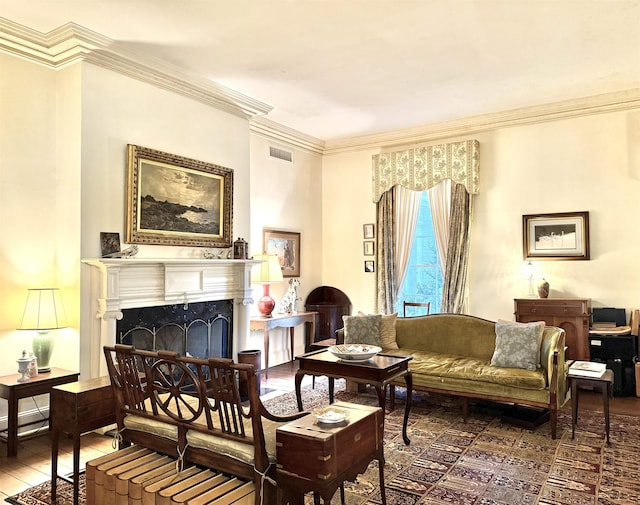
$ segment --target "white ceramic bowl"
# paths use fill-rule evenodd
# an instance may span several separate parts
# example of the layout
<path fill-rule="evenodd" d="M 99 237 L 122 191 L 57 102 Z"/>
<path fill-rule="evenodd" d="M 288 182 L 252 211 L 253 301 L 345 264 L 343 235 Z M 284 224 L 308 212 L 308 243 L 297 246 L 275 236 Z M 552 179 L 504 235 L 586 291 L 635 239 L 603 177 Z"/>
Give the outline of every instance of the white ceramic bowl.
<path fill-rule="evenodd" d="M 348 413 L 345 409 L 337 408 L 339 407 L 328 406 L 314 409 L 312 413 L 316 417 L 317 421 L 322 423 L 331 424 L 338 423 L 344 421 L 347 417 Z"/>
<path fill-rule="evenodd" d="M 342 344 L 329 347 L 329 351 L 337 357 L 344 360 L 357 361 L 365 361 L 371 358 L 383 350 L 379 347 L 367 344 Z"/>

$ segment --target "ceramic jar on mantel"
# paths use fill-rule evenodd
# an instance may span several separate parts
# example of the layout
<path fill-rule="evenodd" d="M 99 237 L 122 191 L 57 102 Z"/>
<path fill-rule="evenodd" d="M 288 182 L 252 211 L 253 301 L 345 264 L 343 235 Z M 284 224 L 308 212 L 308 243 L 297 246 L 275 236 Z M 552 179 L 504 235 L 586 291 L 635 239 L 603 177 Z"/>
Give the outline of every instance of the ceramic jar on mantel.
<path fill-rule="evenodd" d="M 539 298 L 547 298 L 549 294 L 550 286 L 548 281 L 547 281 L 543 278 L 541 282 L 539 283 L 538 288 L 538 292 Z"/>

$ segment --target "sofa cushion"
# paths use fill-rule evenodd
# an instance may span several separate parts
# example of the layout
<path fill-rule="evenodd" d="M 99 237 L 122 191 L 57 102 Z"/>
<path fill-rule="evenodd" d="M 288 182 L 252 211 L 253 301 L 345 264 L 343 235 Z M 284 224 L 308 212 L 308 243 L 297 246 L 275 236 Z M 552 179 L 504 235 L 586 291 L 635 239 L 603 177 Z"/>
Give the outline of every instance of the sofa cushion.
<path fill-rule="evenodd" d="M 344 328 L 344 344 L 365 344 L 381 346 L 380 331 L 381 319 L 381 315 L 365 315 L 361 316 L 343 316 Z"/>
<path fill-rule="evenodd" d="M 441 382 L 450 379 L 469 381 L 476 384 L 475 388 L 482 388 L 479 383 L 484 383 L 510 387 L 538 390 L 547 388 L 546 377 L 540 368 L 533 371 L 517 368 L 506 368 L 492 366 L 485 361 L 473 358 L 414 350 L 401 349 L 391 353 L 396 355 L 400 352 L 404 355 L 410 354 L 413 358 L 410 362 L 410 367 L 415 384 L 419 384 L 422 376 L 432 377 Z"/>
<path fill-rule="evenodd" d="M 495 350 L 491 360 L 491 365 L 497 367 L 520 368 L 528 370 L 534 370 L 540 366 L 540 346 L 545 324 L 544 322 L 522 323 L 503 323 L 499 322 L 495 324 L 496 338 Z"/>

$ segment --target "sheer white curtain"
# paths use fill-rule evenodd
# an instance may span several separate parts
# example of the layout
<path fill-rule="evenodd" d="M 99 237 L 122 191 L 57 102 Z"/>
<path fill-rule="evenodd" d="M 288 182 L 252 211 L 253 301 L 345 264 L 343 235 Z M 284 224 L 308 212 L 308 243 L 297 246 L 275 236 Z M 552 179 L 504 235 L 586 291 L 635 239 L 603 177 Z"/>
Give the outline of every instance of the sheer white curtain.
<path fill-rule="evenodd" d="M 409 259 L 413 243 L 420 205 L 421 195 L 421 191 L 413 191 L 400 186 L 395 186 L 396 196 L 396 211 L 395 246 L 396 280 L 396 300 L 406 276 Z"/>
<path fill-rule="evenodd" d="M 447 179 L 428 189 L 428 194 L 433 224 L 439 263 L 443 276 L 446 269 L 446 263 L 450 224 L 451 200 L 451 180 Z"/>

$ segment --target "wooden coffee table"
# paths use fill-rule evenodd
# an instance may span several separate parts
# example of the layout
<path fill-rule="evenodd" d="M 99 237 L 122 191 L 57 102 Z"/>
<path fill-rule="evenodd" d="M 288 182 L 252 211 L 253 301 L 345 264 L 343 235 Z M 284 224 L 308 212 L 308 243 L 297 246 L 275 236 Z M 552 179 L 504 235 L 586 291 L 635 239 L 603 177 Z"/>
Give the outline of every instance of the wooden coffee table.
<path fill-rule="evenodd" d="M 361 384 L 369 384 L 376 388 L 379 404 L 384 414 L 386 402 L 386 389 L 387 385 L 404 377 L 407 391 L 403 424 L 403 439 L 407 446 L 410 442 L 406 432 L 412 397 L 412 375 L 407 363 L 413 358 L 409 356 L 396 356 L 379 354 L 364 362 L 355 362 L 339 359 L 326 349 L 323 349 L 295 357 L 299 362 L 299 368 L 295 376 L 295 385 L 296 397 L 299 411 L 303 410 L 301 394 L 301 383 L 304 375 L 325 376 L 329 377 L 329 389 L 330 403 L 334 403 L 334 378 L 341 378 Z"/>

